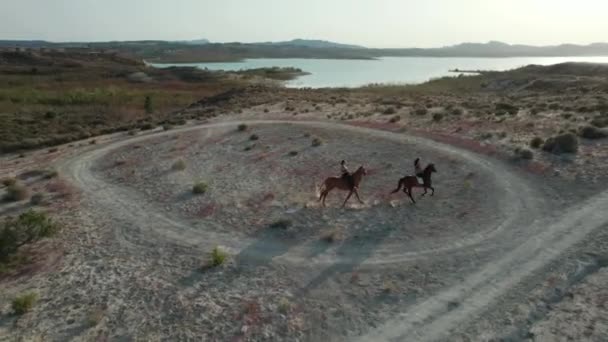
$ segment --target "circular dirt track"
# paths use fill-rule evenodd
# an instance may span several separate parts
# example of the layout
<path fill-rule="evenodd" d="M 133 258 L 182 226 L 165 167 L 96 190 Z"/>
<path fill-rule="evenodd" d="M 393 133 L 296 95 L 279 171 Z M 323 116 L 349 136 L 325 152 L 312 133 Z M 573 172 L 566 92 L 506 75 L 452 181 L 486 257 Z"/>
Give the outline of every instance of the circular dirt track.
<path fill-rule="evenodd" d="M 296 264 L 343 264 L 374 265 L 441 256 L 447 253 L 495 248 L 493 241 L 504 241 L 506 236 L 518 236 L 523 227 L 542 212 L 542 198 L 526 180 L 506 171 L 500 162 L 429 140 L 379 130 L 322 122 L 251 121 L 246 132 L 238 132 L 236 122 L 206 125 L 139 137 L 107 145 L 63 163 L 63 172 L 72 175 L 78 186 L 91 195 L 103 210 L 118 219 L 132 222 L 128 229 L 120 228 L 117 235 L 126 244 L 138 247 L 171 244 L 193 248 L 194 255 L 220 244 L 239 257 L 239 261 L 248 262 L 259 259 Z M 317 200 L 319 187 L 324 178 L 338 173 L 338 162 L 346 158 L 352 170 L 362 163 L 370 171 L 359 189 L 365 204 L 359 205 L 353 197 L 345 210 L 338 208 L 347 193 L 336 191 L 329 194 L 327 208 L 321 208 Z M 434 176 L 435 196 L 422 198 L 413 206 L 403 193 L 389 195 L 401 176 L 411 173 L 413 160 L 421 156 L 423 163 L 435 162 L 438 172 Z M 206 194 L 196 196 L 191 193 L 192 185 L 201 180 L 210 186 Z M 320 238 L 330 231 L 346 243 L 337 243 L 328 248 Z M 267 228 L 281 218 L 293 223 L 287 230 Z M 173 170 L 171 165 L 180 160 L 186 163 L 185 170 Z M 315 137 L 323 142 L 320 146 L 311 146 Z"/>

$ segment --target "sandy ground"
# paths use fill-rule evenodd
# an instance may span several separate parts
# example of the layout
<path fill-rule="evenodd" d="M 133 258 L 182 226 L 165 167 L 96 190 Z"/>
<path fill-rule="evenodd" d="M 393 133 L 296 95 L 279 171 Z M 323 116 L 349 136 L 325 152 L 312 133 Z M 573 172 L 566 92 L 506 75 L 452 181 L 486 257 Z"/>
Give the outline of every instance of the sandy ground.
<path fill-rule="evenodd" d="M 500 338 L 550 340 L 563 330 L 571 308 L 585 301 L 596 308 L 581 320 L 581 334 L 591 340 L 605 340 L 601 283 L 605 250 L 601 228 L 607 224 L 608 194 L 598 191 L 585 201 L 573 201 L 591 194 L 583 187 L 577 189 L 560 177 L 534 174 L 520 164 L 400 132 L 392 126 L 381 130 L 376 126 L 315 122 L 249 121 L 246 133 L 235 130 L 239 120 L 128 138 L 101 140 L 97 144 L 75 147 L 55 157 L 42 152 L 9 171 L 16 174 L 44 162 L 58 168 L 61 180 L 74 187 L 70 206 L 54 209 L 71 222 L 63 257 L 44 272 L 5 280 L 0 335 L 5 340 L 303 340 L 307 341 L 456 340 L 490 340 Z M 345 210 L 338 208 L 345 193 L 332 193 L 325 210 L 315 201 L 322 178 L 336 174 L 339 159 L 348 159 L 352 169 L 362 163 L 370 170 L 361 187 L 364 206 L 352 201 Z M 439 172 L 433 176 L 437 193 L 410 205 L 403 194 L 388 196 L 399 177 L 408 172 L 416 155 L 437 165 Z M 21 317 L 11 316 L 9 299 L 18 292 L 35 289 L 42 297 L 33 311 Z M 216 245 L 230 254 L 228 264 L 215 268 L 202 267 Z M 209 192 L 194 197 L 189 189 L 199 180 L 208 183 Z M 268 226 L 281 218 L 292 222 L 288 229 L 273 229 Z M 185 161 L 185 170 L 171 170 L 177 160 Z M 332 243 L 323 240 L 329 231 L 337 238 Z M 313 138 L 321 138 L 322 146 L 312 147 Z"/>

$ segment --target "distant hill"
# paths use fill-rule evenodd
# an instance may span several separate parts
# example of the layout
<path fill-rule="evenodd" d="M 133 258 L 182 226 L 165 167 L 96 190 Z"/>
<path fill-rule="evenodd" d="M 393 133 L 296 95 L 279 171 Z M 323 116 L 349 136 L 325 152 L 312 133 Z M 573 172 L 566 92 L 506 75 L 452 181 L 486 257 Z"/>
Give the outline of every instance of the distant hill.
<path fill-rule="evenodd" d="M 264 45 L 287 46 L 307 47 L 312 48 L 335 48 L 358 49 L 365 49 L 365 47 L 356 45 L 343 44 L 329 41 L 321 40 L 299 39 L 295 39 L 288 41 L 274 42 L 270 42 L 258 43 Z"/>
<path fill-rule="evenodd" d="M 118 51 L 132 57 L 160 63 L 201 62 L 234 62 L 250 58 L 287 58 L 372 59 L 383 57 L 561 57 L 584 56 L 608 56 L 608 43 L 595 43 L 587 45 L 565 44 L 550 46 L 533 46 L 492 41 L 485 43 L 463 43 L 451 46 L 435 48 L 392 48 L 378 49 L 321 40 L 296 39 L 288 41 L 253 43 L 214 43 L 204 39 L 187 41 L 168 41 L 152 40 L 101 42 L 56 42 L 38 41 L 0 40 L 0 48 L 5 47 L 36 48 L 42 47 L 63 48 L 83 48 Z"/>

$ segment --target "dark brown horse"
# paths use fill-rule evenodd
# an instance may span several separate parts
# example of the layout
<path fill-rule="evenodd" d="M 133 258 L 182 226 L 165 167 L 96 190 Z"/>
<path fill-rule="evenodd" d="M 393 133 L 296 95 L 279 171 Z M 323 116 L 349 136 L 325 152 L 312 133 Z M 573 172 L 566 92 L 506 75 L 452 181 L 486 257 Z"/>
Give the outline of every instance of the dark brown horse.
<path fill-rule="evenodd" d="M 432 190 L 431 196 L 435 195 L 434 194 L 434 189 L 432 186 L 431 176 L 433 172 L 437 172 L 433 164 L 429 164 L 423 171 L 422 180 L 423 178 L 423 184 L 420 184 L 416 176 L 406 176 L 400 179 L 399 178 L 398 186 L 391 194 L 398 192 L 402 187 L 404 192 L 408 195 L 413 203 L 416 203 L 412 195 L 412 188 L 417 187 L 423 187 L 425 192 L 421 195 L 424 196 L 427 192 L 427 188 Z"/>
<path fill-rule="evenodd" d="M 357 190 L 360 183 L 364 175 L 368 175 L 366 169 L 361 165 L 352 175 L 354 187 L 351 186 L 347 180 L 341 177 L 328 177 L 324 182 L 323 188 L 320 194 L 319 201 L 323 200 L 322 201 L 324 207 L 325 205 L 325 200 L 329 192 L 335 188 L 342 190 L 349 191 L 348 195 L 344 201 L 342 207 L 344 207 L 346 203 L 352 195 L 354 193 L 359 202 L 363 204 L 363 202 L 360 198 Z"/>

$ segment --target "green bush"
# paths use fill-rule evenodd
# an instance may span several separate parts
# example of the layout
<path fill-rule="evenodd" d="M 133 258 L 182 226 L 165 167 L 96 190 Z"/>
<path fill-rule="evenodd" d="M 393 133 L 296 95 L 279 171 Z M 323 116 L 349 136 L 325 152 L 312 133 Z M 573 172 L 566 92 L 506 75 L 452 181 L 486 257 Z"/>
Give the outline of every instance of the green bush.
<path fill-rule="evenodd" d="M 216 267 L 222 265 L 226 260 L 228 256 L 226 252 L 223 251 L 218 247 L 217 246 L 212 250 L 211 255 L 211 266 Z"/>
<path fill-rule="evenodd" d="M 544 142 L 542 138 L 538 137 L 534 137 L 530 142 L 530 147 L 537 149 L 541 147 L 543 143 Z"/>
<path fill-rule="evenodd" d="M 171 169 L 175 171 L 181 171 L 186 169 L 186 164 L 183 160 L 179 160 L 175 162 L 172 165 Z"/>
<path fill-rule="evenodd" d="M 384 115 L 388 115 L 395 114 L 396 112 L 395 108 L 391 107 L 388 107 L 384 109 L 383 113 Z"/>
<path fill-rule="evenodd" d="M 44 177 L 46 179 L 50 179 L 58 177 L 58 171 L 54 170 L 47 170 L 46 172 L 45 170 Z"/>
<path fill-rule="evenodd" d="M 60 229 L 45 213 L 30 210 L 23 213 L 16 218 L 7 217 L 0 228 L 0 260 L 5 260 L 10 256 L 16 252 L 19 247 L 53 235 Z"/>
<path fill-rule="evenodd" d="M 392 117 L 391 118 L 389 121 L 391 123 L 395 123 L 401 120 L 401 116 L 397 115 L 396 115 Z"/>
<path fill-rule="evenodd" d="M 2 180 L 2 184 L 7 187 L 10 186 L 15 185 L 17 181 L 15 178 L 5 178 Z"/>
<path fill-rule="evenodd" d="M 416 109 L 415 109 L 414 113 L 417 115 L 422 116 L 427 114 L 428 112 L 429 111 L 425 108 L 418 108 Z"/>
<path fill-rule="evenodd" d="M 319 138 L 314 138 L 312 141 L 311 145 L 314 147 L 318 147 L 318 146 L 322 145 L 322 140 Z"/>
<path fill-rule="evenodd" d="M 238 131 L 242 131 L 240 132 L 247 130 L 248 126 L 245 124 L 239 124 L 237 127 Z"/>
<path fill-rule="evenodd" d="M 580 129 L 578 133 L 580 137 L 587 139 L 600 139 L 608 137 L 608 132 L 605 130 L 592 126 L 585 126 Z"/>
<path fill-rule="evenodd" d="M 497 103 L 495 106 L 497 112 L 501 112 L 503 111 L 509 113 L 510 115 L 514 115 L 518 113 L 519 109 L 520 108 L 516 106 L 508 103 L 500 102 L 502 103 Z"/>
<path fill-rule="evenodd" d="M 30 311 L 38 299 L 38 294 L 31 292 L 30 293 L 26 293 L 18 296 L 12 300 L 12 309 L 16 315 L 22 315 Z"/>
<path fill-rule="evenodd" d="M 434 121 L 437 122 L 441 121 L 443 118 L 443 114 L 441 113 L 434 113 L 432 118 L 433 118 Z"/>
<path fill-rule="evenodd" d="M 24 200 L 27 198 L 28 194 L 27 188 L 19 184 L 15 183 L 11 185 L 9 185 L 6 189 L 6 193 L 4 196 L 4 200 L 7 201 L 19 201 Z"/>
<path fill-rule="evenodd" d="M 199 182 L 193 186 L 192 192 L 195 194 L 202 194 L 206 193 L 208 189 L 208 185 L 207 184 L 203 182 Z"/>
<path fill-rule="evenodd" d="M 152 103 L 152 100 L 150 96 L 146 96 L 145 98 L 144 105 L 144 109 L 147 114 L 152 114 L 154 111 Z"/>
<path fill-rule="evenodd" d="M 542 149 L 545 151 L 557 154 L 564 153 L 576 153 L 578 150 L 578 139 L 575 134 L 570 133 L 566 133 L 547 139 L 543 145 Z"/>
<path fill-rule="evenodd" d="M 527 149 L 520 149 L 518 148 L 515 152 L 517 157 L 521 159 L 528 160 L 529 160 L 533 159 L 534 155 L 532 151 Z"/>
<path fill-rule="evenodd" d="M 603 128 L 608 126 L 608 117 L 604 118 L 605 117 L 596 117 L 590 121 L 590 124 L 594 126 L 599 128 Z"/>
<path fill-rule="evenodd" d="M 457 108 L 459 107 L 455 108 L 451 111 L 451 113 L 452 115 L 459 116 L 463 114 L 464 112 L 465 111 L 461 108 Z"/>
<path fill-rule="evenodd" d="M 292 224 L 292 221 L 287 219 L 280 219 L 270 224 L 269 227 L 273 229 L 285 229 L 289 228 Z"/>
<path fill-rule="evenodd" d="M 298 152 L 296 151 L 290 151 L 289 154 L 289 156 L 294 156 L 298 155 Z"/>
<path fill-rule="evenodd" d="M 44 194 L 42 193 L 36 193 L 38 194 L 34 194 L 30 199 L 30 204 L 33 205 L 39 205 L 43 203 L 44 201 Z"/>
<path fill-rule="evenodd" d="M 249 139 L 252 141 L 256 141 L 259 140 L 259 136 L 255 134 L 252 134 Z"/>

